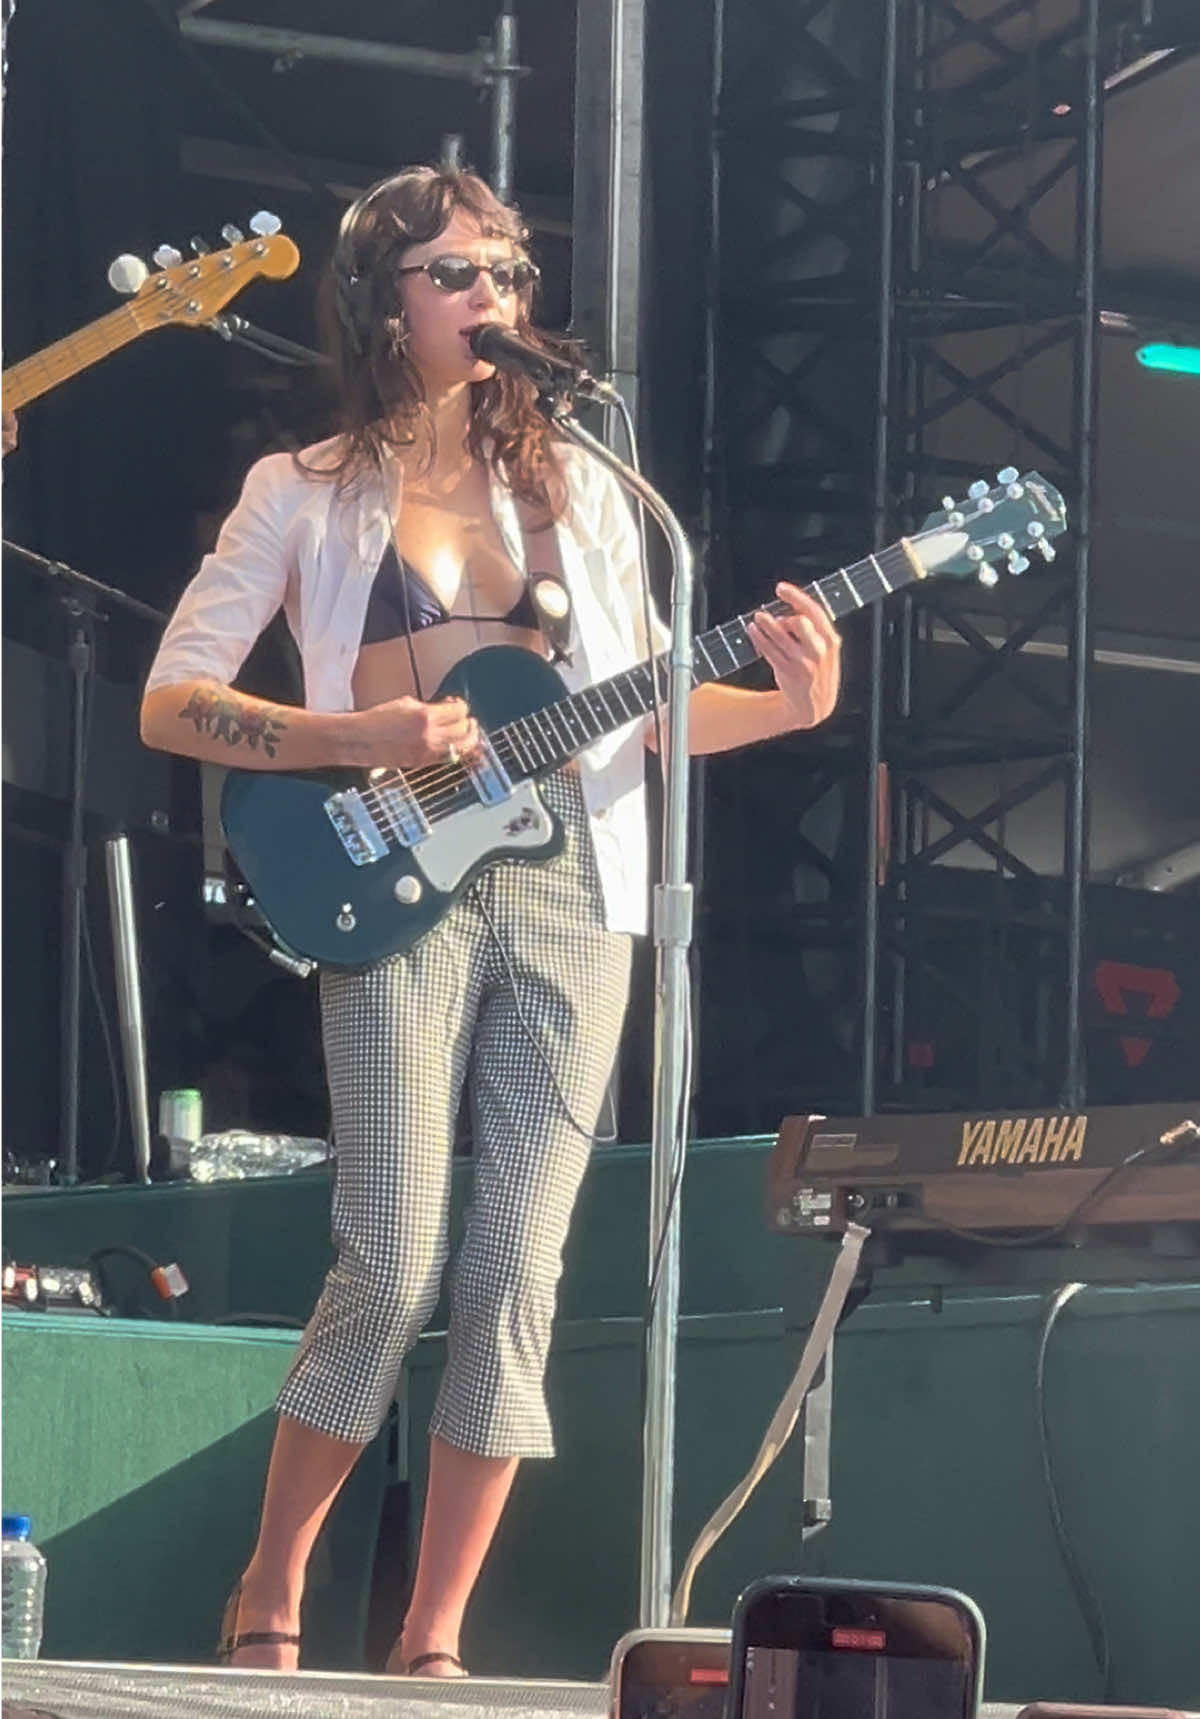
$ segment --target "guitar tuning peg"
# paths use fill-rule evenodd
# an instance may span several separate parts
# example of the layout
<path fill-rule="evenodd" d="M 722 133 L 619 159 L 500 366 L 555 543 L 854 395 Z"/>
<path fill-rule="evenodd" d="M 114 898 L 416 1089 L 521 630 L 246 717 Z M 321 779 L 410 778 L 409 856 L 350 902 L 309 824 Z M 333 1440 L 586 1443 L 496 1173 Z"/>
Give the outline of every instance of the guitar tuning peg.
<path fill-rule="evenodd" d="M 200 236 L 192 236 L 189 242 L 190 247 L 193 253 L 197 256 L 203 256 L 209 254 L 210 248 L 206 241 Z"/>
<path fill-rule="evenodd" d="M 1052 544 L 1043 537 L 1037 541 L 1036 546 L 1039 553 L 1046 562 L 1052 562 L 1056 557 L 1056 552 Z"/>
<path fill-rule="evenodd" d="M 1036 542 L 1039 539 L 1044 537 L 1045 533 L 1045 525 L 1039 520 L 1032 520 L 1027 527 L 1027 534 L 1030 539 Z"/>
<path fill-rule="evenodd" d="M 260 236 L 272 236 L 281 230 L 282 222 L 276 215 L 267 211 L 259 211 L 252 216 L 248 223 L 251 231 Z"/>
<path fill-rule="evenodd" d="M 129 253 L 123 253 L 115 258 L 109 266 L 107 273 L 108 282 L 114 291 L 124 295 L 129 295 L 137 292 L 148 277 L 149 271 L 146 265 L 140 257 Z"/>
<path fill-rule="evenodd" d="M 182 262 L 182 254 L 174 247 L 167 244 L 162 244 L 152 253 L 152 260 L 161 269 L 173 267 Z"/>
<path fill-rule="evenodd" d="M 990 588 L 998 583 L 999 576 L 992 566 L 985 563 L 978 569 L 978 580 L 984 586 Z"/>
<path fill-rule="evenodd" d="M 954 498 L 950 495 L 946 495 L 941 498 L 941 508 L 948 513 L 954 510 L 956 505 Z"/>
<path fill-rule="evenodd" d="M 1012 550 L 1015 545 L 1015 541 L 1012 535 L 1006 532 L 1002 532 L 996 537 L 997 546 L 1003 551 Z"/>
<path fill-rule="evenodd" d="M 221 227 L 221 236 L 225 241 L 227 245 L 234 245 L 244 240 L 244 235 L 240 229 L 232 224 L 227 224 Z"/>
<path fill-rule="evenodd" d="M 965 553 L 968 559 L 975 563 L 982 563 L 984 559 L 984 550 L 978 543 L 972 543 L 967 546 Z"/>
<path fill-rule="evenodd" d="M 987 495 L 989 487 L 985 480 L 977 480 L 970 485 L 967 492 L 969 498 L 973 500 L 978 500 Z"/>
<path fill-rule="evenodd" d="M 997 475 L 997 482 L 1004 487 L 1015 482 L 1019 475 L 1016 467 L 1008 466 L 999 471 Z"/>
<path fill-rule="evenodd" d="M 1009 555 L 1007 561 L 1007 570 L 1014 576 L 1018 576 L 1028 569 L 1030 562 L 1022 553 L 1014 549 Z"/>

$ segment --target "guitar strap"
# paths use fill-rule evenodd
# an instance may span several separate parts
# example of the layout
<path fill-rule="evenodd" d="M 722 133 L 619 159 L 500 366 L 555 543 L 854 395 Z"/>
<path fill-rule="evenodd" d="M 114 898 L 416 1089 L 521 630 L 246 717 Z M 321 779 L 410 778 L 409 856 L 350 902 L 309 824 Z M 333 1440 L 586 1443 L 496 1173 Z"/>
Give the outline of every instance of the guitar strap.
<path fill-rule="evenodd" d="M 572 607 L 570 594 L 561 566 L 561 560 L 553 527 L 533 531 L 528 520 L 526 507 L 518 501 L 517 510 L 525 551 L 527 585 L 541 632 L 549 648 L 551 663 L 572 665 L 574 655 L 568 648 L 572 625 Z M 532 550 L 535 545 L 540 546 L 539 559 L 547 564 L 540 568 L 534 568 Z"/>

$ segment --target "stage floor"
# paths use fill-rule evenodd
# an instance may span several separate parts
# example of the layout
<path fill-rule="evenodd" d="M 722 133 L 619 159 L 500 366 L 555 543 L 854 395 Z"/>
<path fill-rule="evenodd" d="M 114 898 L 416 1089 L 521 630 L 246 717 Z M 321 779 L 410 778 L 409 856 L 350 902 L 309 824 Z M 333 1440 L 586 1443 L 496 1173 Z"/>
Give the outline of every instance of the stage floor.
<path fill-rule="evenodd" d="M 606 1719 L 609 1695 L 608 1684 L 545 1680 L 473 1678 L 448 1680 L 306 1672 L 290 1674 L 142 1664 L 107 1664 L 61 1661 L 3 1662 L 3 1719 L 158 1719 L 162 1716 L 192 1715 L 196 1719 L 368 1719 L 510 1719 L 514 1715 L 536 1715 L 538 1719 Z M 1008 1704 L 984 1704 L 980 1719 L 1016 1719 L 1019 1707 Z"/>

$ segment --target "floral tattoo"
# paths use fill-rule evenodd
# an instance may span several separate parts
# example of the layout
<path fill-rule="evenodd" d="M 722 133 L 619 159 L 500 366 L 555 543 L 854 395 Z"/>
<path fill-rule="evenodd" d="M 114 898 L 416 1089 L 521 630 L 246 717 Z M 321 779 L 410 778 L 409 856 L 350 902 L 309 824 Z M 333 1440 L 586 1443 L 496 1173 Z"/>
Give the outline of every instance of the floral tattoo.
<path fill-rule="evenodd" d="M 217 693 L 198 689 L 193 692 L 179 716 L 194 723 L 197 733 L 208 733 L 234 747 L 245 741 L 250 750 L 257 750 L 260 744 L 266 755 L 271 758 L 276 757 L 278 743 L 287 724 L 275 709 L 259 710 L 245 706 L 235 699 L 224 697 Z"/>

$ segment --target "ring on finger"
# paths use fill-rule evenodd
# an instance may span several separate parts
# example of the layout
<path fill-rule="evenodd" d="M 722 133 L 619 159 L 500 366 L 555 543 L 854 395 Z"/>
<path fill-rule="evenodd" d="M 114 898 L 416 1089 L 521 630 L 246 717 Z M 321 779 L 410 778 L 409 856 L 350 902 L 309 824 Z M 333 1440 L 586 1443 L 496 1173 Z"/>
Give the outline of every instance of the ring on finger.
<path fill-rule="evenodd" d="M 453 765 L 457 765 L 461 759 L 458 750 L 452 742 L 447 745 L 447 757 L 449 762 Z"/>

